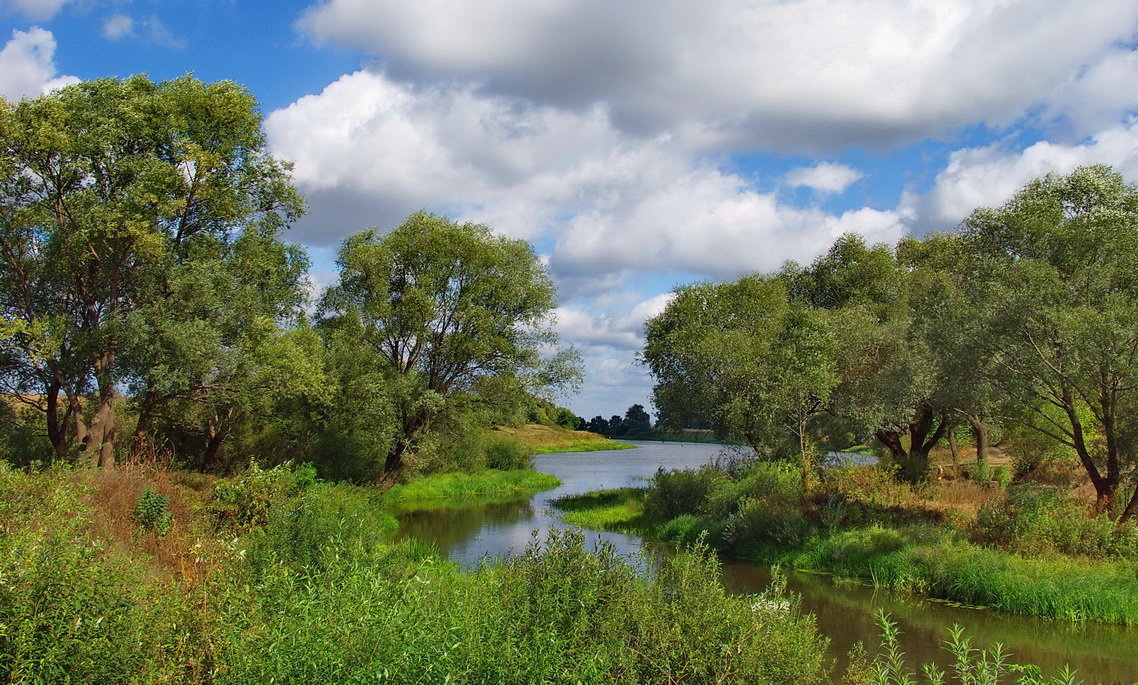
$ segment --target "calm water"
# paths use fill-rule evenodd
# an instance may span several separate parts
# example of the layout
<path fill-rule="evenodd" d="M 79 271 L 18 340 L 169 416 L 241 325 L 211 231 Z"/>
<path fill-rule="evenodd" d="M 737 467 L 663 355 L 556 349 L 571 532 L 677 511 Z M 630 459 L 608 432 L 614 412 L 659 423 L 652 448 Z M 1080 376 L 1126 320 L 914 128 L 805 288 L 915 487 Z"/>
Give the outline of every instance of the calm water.
<path fill-rule="evenodd" d="M 860 585 L 831 582 L 828 577 L 794 572 L 789 574 L 789 587 L 802 595 L 804 608 L 817 616 L 819 627 L 831 640 L 831 654 L 839 662 L 854 643 L 861 640 L 868 646 L 877 645 L 876 612 L 883 608 L 901 625 L 903 649 L 916 661 L 945 661 L 941 647 L 951 625 L 962 624 L 977 645 L 990 646 L 998 642 L 1015 655 L 1013 660 L 1039 664 L 1050 674 L 1068 662 L 1086 683 L 1138 683 L 1138 630 L 1092 624 L 1081 626 L 984 611 L 961 609 L 875 590 Z M 436 542 L 441 552 L 467 566 L 476 566 L 482 559 L 520 551 L 536 536 L 541 538 L 548 529 L 566 527 L 550 504 L 556 497 L 599 489 L 642 485 L 659 468 L 693 468 L 720 458 L 723 447 L 714 445 L 641 442 L 636 450 L 536 455 L 535 468 L 561 478 L 562 486 L 521 500 L 406 513 L 401 519 L 400 535 L 411 535 Z M 769 569 L 761 565 L 728 561 L 723 568 L 723 583 L 731 592 L 750 593 L 763 590 L 769 581 Z M 590 533 L 590 539 L 606 539 L 622 552 L 633 556 L 646 545 L 640 538 L 615 533 Z"/>

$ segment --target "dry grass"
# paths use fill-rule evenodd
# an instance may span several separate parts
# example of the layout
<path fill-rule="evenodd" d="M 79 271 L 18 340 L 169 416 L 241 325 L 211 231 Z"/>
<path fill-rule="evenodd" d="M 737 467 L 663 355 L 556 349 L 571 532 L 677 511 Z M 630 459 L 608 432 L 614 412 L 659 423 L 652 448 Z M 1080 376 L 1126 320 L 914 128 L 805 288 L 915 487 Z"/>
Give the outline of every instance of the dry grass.
<path fill-rule="evenodd" d="M 216 564 L 221 552 L 211 548 L 218 546 L 212 535 L 201 534 L 194 526 L 200 523 L 200 512 L 212 491 L 212 478 L 206 475 L 177 473 L 152 463 L 128 462 L 115 468 L 76 472 L 74 477 L 89 487 L 83 502 L 93 509 L 91 532 L 93 538 L 117 546 L 122 552 L 148 557 L 163 580 L 177 580 L 192 588 L 201 583 Z M 141 529 L 133 515 L 140 496 L 146 488 L 168 498 L 174 526 L 165 536 Z"/>

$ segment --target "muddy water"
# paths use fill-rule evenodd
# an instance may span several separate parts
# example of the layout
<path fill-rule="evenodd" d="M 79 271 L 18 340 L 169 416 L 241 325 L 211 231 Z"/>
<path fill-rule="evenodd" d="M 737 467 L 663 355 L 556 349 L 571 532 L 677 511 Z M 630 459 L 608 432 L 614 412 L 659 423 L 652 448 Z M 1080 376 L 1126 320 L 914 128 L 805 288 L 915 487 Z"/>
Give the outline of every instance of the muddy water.
<path fill-rule="evenodd" d="M 880 609 L 890 613 L 903 632 L 902 645 L 912 662 L 947 661 L 942 645 L 954 623 L 963 626 L 978 646 L 991 646 L 998 642 L 1014 654 L 1013 661 L 1038 664 L 1049 674 L 1069 663 L 1086 683 L 1138 683 L 1138 630 L 1097 624 L 1077 625 L 954 607 L 848 583 L 835 583 L 825 576 L 791 572 L 787 578 L 791 589 L 802 595 L 804 609 L 816 615 L 820 629 L 830 638 L 832 658 L 840 663 L 856 641 L 876 646 L 878 633 L 873 620 Z M 693 468 L 722 457 L 722 447 L 713 445 L 643 442 L 636 450 L 540 455 L 534 458 L 537 470 L 560 477 L 562 486 L 524 499 L 414 512 L 402 516 L 400 535 L 411 535 L 435 542 L 442 553 L 470 568 L 482 560 L 521 551 L 534 536 L 541 538 L 548 529 L 566 527 L 550 504 L 556 497 L 599 489 L 641 485 L 660 468 Z M 759 592 L 769 583 L 769 568 L 745 562 L 727 562 L 723 568 L 723 583 L 731 592 Z M 605 539 L 623 553 L 634 555 L 647 544 L 636 536 L 590 532 L 591 539 Z"/>

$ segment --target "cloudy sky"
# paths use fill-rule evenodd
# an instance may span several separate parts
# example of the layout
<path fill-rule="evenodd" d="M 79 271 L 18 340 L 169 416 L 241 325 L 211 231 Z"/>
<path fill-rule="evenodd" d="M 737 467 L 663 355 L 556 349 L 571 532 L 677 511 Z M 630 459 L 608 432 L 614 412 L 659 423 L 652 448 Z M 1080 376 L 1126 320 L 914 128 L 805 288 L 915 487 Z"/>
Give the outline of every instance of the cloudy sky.
<path fill-rule="evenodd" d="M 477 221 L 533 243 L 558 283 L 560 336 L 580 348 L 588 365 L 586 385 L 565 403 L 583 416 L 621 414 L 634 401 L 648 405 L 650 378 L 634 361 L 645 319 L 660 310 L 677 284 L 774 269 L 786 260 L 810 261 L 843 232 L 859 232 L 872 241 L 893 241 L 904 233 L 951 229 L 976 206 L 999 204 L 1031 177 L 1088 163 L 1109 163 L 1138 183 L 1138 2 L 1131 0 L 669 0 L 416 0 L 0 0 L 0 96 L 19 98 L 82 79 L 145 73 L 162 80 L 191 72 L 204 80 L 231 79 L 246 85 L 260 100 L 273 153 L 295 162 L 295 178 L 312 210 L 290 233 L 312 251 L 316 284 L 332 280 L 335 247 L 345 234 L 373 225 L 387 229 L 418 208 Z"/>

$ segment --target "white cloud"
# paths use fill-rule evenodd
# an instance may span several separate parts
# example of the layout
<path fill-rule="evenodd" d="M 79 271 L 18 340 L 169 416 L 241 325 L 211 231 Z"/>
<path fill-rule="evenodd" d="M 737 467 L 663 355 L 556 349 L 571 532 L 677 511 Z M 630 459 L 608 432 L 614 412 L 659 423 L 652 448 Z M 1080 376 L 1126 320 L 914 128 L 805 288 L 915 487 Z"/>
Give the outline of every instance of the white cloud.
<path fill-rule="evenodd" d="M 69 0 L 0 0 L 0 10 L 17 13 L 35 21 L 42 21 L 54 17 Z"/>
<path fill-rule="evenodd" d="M 1111 165 L 1132 183 L 1138 183 L 1138 118 L 1133 118 L 1126 124 L 1106 130 L 1083 143 L 1067 145 L 1042 140 L 1022 150 L 1009 149 L 1000 143 L 982 147 L 961 149 L 952 153 L 945 169 L 938 174 L 931 190 L 923 195 L 908 195 L 903 203 L 921 229 L 951 230 L 977 207 L 1000 206 L 1030 180 L 1051 173 L 1068 173 L 1079 166 L 1101 163 Z"/>
<path fill-rule="evenodd" d="M 112 41 L 135 35 L 135 23 L 133 18 L 129 16 L 118 14 L 107 18 L 103 25 L 103 36 Z"/>
<path fill-rule="evenodd" d="M 54 62 L 55 40 L 52 33 L 41 28 L 34 27 L 26 31 L 13 30 L 11 39 L 0 51 L 0 96 L 10 100 L 36 96 L 53 89 L 79 82 L 74 76 L 58 76 Z"/>
<path fill-rule="evenodd" d="M 808 187 L 820 193 L 842 193 L 851 185 L 865 176 L 864 172 L 842 164 L 827 162 L 820 162 L 814 166 L 800 167 L 790 170 L 786 176 L 787 184 L 794 187 Z"/>
<path fill-rule="evenodd" d="M 457 79 L 479 84 L 484 91 L 522 97 L 528 101 L 586 108 L 606 102 L 621 130 L 636 132 L 671 130 L 675 135 L 693 124 L 704 144 L 805 150 L 906 141 L 981 122 L 999 126 L 1019 118 L 1028 108 L 1047 104 L 1060 88 L 1087 71 L 1106 70 L 1138 26 L 1138 4 L 1128 0 L 1099 0 L 1089 12 L 1083 0 L 800 0 L 793 2 L 738 3 L 733 0 L 632 0 L 617 3 L 514 0 L 456 3 L 445 0 L 327 0 L 309 10 L 299 23 L 317 42 L 331 42 L 377 56 L 399 78 L 439 82 Z"/>
<path fill-rule="evenodd" d="M 641 140 L 618 131 L 602 107 L 571 111 L 549 106 L 530 106 L 512 97 L 482 95 L 467 85 L 412 87 L 380 74 L 362 71 L 344 76 L 323 91 L 270 114 L 265 126 L 273 153 L 295 162 L 295 180 L 308 196 L 314 213 L 297 227 L 295 237 L 324 245 L 371 224 L 389 228 L 411 211 L 424 208 L 487 223 L 504 232 L 529 239 L 557 236 L 549 262 L 559 282 L 576 277 L 610 277 L 632 269 L 665 271 L 678 269 L 722 278 L 777 267 L 786 259 L 807 260 L 825 249 L 836 235 L 856 230 L 873 240 L 893 240 L 901 234 L 901 217 L 897 213 L 863 209 L 837 215 L 781 204 L 775 195 L 754 191 L 749 180 L 695 159 L 687 146 L 667 136 Z"/>

